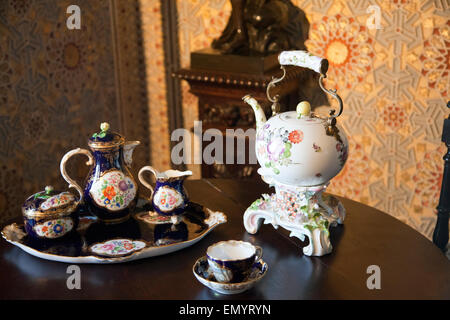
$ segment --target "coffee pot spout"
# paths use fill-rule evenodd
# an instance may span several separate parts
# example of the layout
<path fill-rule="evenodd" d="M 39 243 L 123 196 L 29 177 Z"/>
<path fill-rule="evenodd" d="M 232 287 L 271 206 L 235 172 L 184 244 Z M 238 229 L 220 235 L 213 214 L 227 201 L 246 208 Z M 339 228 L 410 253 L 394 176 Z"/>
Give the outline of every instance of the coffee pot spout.
<path fill-rule="evenodd" d="M 140 141 L 126 141 L 123 147 L 123 153 L 125 164 L 129 167 L 131 167 L 132 163 L 132 155 L 134 150 L 136 146 L 140 145 Z"/>

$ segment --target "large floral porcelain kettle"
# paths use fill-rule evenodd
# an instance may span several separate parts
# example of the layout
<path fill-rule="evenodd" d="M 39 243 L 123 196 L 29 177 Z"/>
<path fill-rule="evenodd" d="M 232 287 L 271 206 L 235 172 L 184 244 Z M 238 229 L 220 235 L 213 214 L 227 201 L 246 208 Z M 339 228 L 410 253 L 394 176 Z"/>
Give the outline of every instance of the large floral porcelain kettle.
<path fill-rule="evenodd" d="M 255 233 L 259 227 L 258 221 L 263 218 L 276 227 L 280 225 L 291 231 L 291 235 L 304 239 L 305 235 L 309 237 L 311 243 L 303 250 L 306 255 L 321 255 L 331 252 L 332 248 L 328 235 L 328 226 L 343 222 L 345 210 L 335 197 L 322 197 L 322 193 L 328 185 L 330 180 L 342 170 L 348 155 L 348 142 L 343 130 L 337 123 L 337 119 L 343 112 L 343 102 L 334 90 L 327 90 L 322 83 L 328 69 L 328 61 L 304 51 L 285 51 L 278 56 L 283 74 L 281 78 L 274 78 L 267 87 L 267 97 L 272 103 L 272 117 L 267 120 L 263 110 L 256 100 L 249 95 L 242 99 L 254 109 L 257 130 L 255 145 L 257 158 L 261 167 L 258 172 L 266 183 L 275 186 L 276 193 L 272 195 L 263 195 L 262 199 L 256 200 L 247 210 L 244 216 L 244 224 L 248 232 Z M 322 90 L 337 100 L 340 110 L 331 110 L 327 116 L 320 116 L 312 112 L 308 101 L 299 102 L 295 111 L 279 113 L 278 96 L 271 96 L 270 92 L 276 84 L 281 82 L 286 75 L 285 65 L 292 65 L 312 69 L 320 74 L 319 83 Z"/>
<path fill-rule="evenodd" d="M 88 143 L 90 150 L 79 148 L 67 152 L 61 160 L 60 167 L 61 173 L 64 179 L 69 183 L 69 187 L 73 187 L 77 190 L 90 212 L 96 216 L 102 221 L 108 223 L 119 223 L 128 219 L 137 202 L 138 190 L 138 186 L 131 173 L 130 169 L 132 162 L 132 154 L 135 147 L 141 143 L 138 141 L 125 141 L 124 137 L 117 133 L 109 131 L 109 123 L 103 123 L 99 126 L 101 131 L 92 135 L 89 139 Z M 88 157 L 87 165 L 92 165 L 91 169 L 86 179 L 84 188 L 77 184 L 74 180 L 70 178 L 66 171 L 66 164 L 69 158 L 77 154 L 82 154 Z"/>

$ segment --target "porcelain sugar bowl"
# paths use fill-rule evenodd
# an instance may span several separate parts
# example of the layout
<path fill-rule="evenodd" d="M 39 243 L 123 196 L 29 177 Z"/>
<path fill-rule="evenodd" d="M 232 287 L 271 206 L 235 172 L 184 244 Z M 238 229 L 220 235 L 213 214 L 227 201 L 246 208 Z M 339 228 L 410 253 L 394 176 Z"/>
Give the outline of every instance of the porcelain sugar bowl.
<path fill-rule="evenodd" d="M 298 236 L 302 241 L 306 235 L 311 243 L 303 250 L 306 255 L 321 255 L 331 252 L 328 229 L 330 225 L 335 225 L 344 221 L 345 211 L 337 198 L 321 195 L 329 183 L 343 168 L 348 156 L 348 142 L 342 127 L 337 124 L 337 118 L 343 112 L 343 102 L 334 90 L 325 89 L 322 82 L 328 69 L 328 61 L 312 55 L 304 51 L 285 51 L 278 56 L 283 72 L 282 78 L 272 80 L 267 87 L 267 97 L 272 103 L 272 117 L 267 120 L 263 108 L 249 94 L 242 99 L 254 109 L 257 128 L 255 146 L 257 159 L 261 167 L 258 172 L 266 183 L 274 186 L 276 193 L 272 195 L 263 195 L 263 198 L 256 200 L 247 210 L 244 216 L 244 224 L 248 232 L 255 233 L 259 227 L 258 220 L 263 219 L 277 227 L 281 226 L 291 231 L 291 236 Z M 312 113 L 310 104 L 306 101 L 300 102 L 295 111 L 279 113 L 278 96 L 272 97 L 270 91 L 275 85 L 283 80 L 286 74 L 285 65 L 293 65 L 311 69 L 320 73 L 319 85 L 322 90 L 336 99 L 339 105 L 339 111 L 332 110 L 325 116 Z"/>
<path fill-rule="evenodd" d="M 126 141 L 122 135 L 109 131 L 109 123 L 102 123 L 100 127 L 101 131 L 92 135 L 88 140 L 89 150 L 79 148 L 72 150 L 65 154 L 61 161 L 60 167 L 62 175 L 66 181 L 84 195 L 84 200 L 88 210 L 102 221 L 106 223 L 119 223 L 128 219 L 136 204 L 138 195 L 138 186 L 132 175 L 130 170 L 132 162 L 132 153 L 135 147 L 141 143 L 138 141 Z M 88 165 L 92 165 L 85 182 L 84 188 L 82 188 L 73 180 L 68 175 L 65 168 L 66 164 L 70 157 L 77 154 L 83 154 L 89 158 Z"/>
<path fill-rule="evenodd" d="M 53 186 L 47 186 L 44 191 L 39 192 L 27 198 L 22 207 L 22 211 L 24 218 L 24 226 L 27 233 L 32 239 L 39 240 L 53 240 L 62 238 L 76 230 L 78 223 L 78 214 L 77 209 L 80 202 L 71 192 L 62 192 L 54 191 Z"/>

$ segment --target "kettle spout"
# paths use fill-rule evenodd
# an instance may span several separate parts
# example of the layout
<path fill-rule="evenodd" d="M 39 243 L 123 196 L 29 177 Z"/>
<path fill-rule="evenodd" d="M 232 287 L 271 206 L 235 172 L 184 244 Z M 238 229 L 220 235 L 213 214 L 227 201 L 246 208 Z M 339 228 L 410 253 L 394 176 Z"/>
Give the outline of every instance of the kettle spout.
<path fill-rule="evenodd" d="M 249 95 L 247 95 L 242 98 L 244 102 L 250 105 L 255 113 L 256 127 L 257 131 L 266 121 L 266 117 L 262 108 L 258 103 L 256 99 Z"/>
<path fill-rule="evenodd" d="M 131 167 L 132 161 L 132 155 L 135 148 L 137 146 L 140 144 L 140 141 L 126 141 L 123 147 L 123 155 L 125 164 L 129 167 Z"/>

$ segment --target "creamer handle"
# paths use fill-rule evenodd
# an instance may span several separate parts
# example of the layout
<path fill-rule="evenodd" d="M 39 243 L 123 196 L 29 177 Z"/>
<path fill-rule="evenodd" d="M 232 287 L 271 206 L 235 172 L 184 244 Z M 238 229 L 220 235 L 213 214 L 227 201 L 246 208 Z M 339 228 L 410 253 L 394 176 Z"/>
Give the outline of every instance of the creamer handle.
<path fill-rule="evenodd" d="M 138 174 L 138 178 L 141 183 L 151 191 L 150 197 L 152 197 L 154 190 L 151 184 L 144 180 L 143 174 L 145 171 L 149 171 L 153 173 L 153 176 L 154 174 L 156 179 L 157 175 L 157 170 L 155 169 L 151 166 L 145 166 L 141 168 Z"/>

